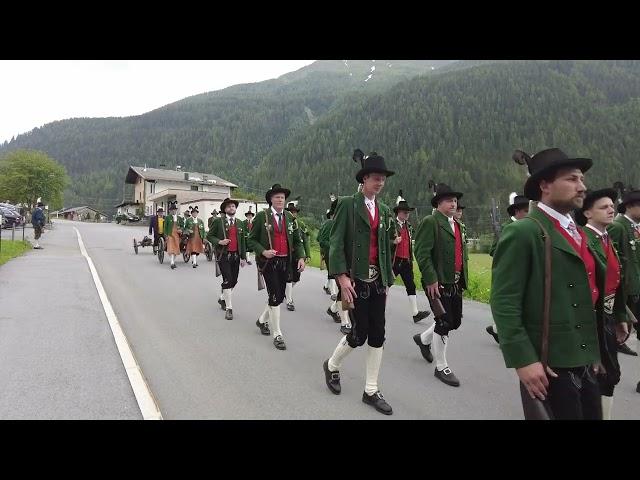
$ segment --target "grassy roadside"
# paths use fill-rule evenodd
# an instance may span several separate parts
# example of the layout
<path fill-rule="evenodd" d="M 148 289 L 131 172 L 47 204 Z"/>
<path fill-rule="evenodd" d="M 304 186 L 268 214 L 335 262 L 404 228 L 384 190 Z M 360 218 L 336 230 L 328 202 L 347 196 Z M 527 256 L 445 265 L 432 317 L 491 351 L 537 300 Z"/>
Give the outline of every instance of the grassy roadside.
<path fill-rule="evenodd" d="M 464 293 L 465 298 L 468 298 L 485 303 L 489 302 L 490 289 L 491 283 L 491 268 L 492 258 L 487 254 L 469 254 L 469 287 Z M 319 247 L 311 245 L 311 260 L 309 265 L 318 268 L 320 267 L 320 258 Z M 419 288 L 421 276 L 416 262 L 414 260 L 414 277 L 416 284 Z M 397 285 L 403 285 L 401 278 L 397 277 L 395 283 Z"/>
<path fill-rule="evenodd" d="M 7 262 L 11 259 L 21 255 L 32 248 L 31 244 L 26 241 L 18 241 L 2 240 L 1 248 L 0 253 L 0 266 Z"/>

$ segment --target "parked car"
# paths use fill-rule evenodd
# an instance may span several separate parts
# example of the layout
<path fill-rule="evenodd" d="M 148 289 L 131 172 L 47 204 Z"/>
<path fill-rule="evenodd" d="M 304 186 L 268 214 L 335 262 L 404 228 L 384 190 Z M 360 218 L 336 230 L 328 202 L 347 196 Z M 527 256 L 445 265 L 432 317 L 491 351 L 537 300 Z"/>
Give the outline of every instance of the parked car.
<path fill-rule="evenodd" d="M 138 222 L 140 221 L 140 217 L 136 215 L 127 212 L 127 213 L 116 215 L 115 219 L 118 224 L 125 221 L 130 222 Z"/>
<path fill-rule="evenodd" d="M 2 228 L 10 228 L 14 226 L 18 227 L 24 224 L 24 217 L 21 216 L 17 210 L 1 205 L 0 206 L 0 215 L 2 215 Z"/>

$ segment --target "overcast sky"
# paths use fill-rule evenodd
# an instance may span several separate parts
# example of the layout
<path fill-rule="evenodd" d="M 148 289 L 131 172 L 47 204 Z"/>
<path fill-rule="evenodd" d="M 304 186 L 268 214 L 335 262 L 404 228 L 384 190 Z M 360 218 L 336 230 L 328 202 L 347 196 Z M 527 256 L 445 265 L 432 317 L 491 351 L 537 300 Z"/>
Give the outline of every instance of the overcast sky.
<path fill-rule="evenodd" d="M 190 96 L 227 87 L 235 84 L 256 82 L 274 78 L 298 69 L 313 62 L 313 60 L 130 60 L 123 61 L 82 60 L 11 61 L 1 60 L 0 65 L 0 143 L 53 121 L 77 117 L 121 117 L 141 114 Z"/>

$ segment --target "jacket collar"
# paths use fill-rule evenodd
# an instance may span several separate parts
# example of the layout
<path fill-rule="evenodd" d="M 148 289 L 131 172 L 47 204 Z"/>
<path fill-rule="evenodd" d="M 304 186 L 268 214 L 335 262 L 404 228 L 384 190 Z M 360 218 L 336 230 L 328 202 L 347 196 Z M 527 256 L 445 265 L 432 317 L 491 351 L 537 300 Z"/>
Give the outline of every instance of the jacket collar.
<path fill-rule="evenodd" d="M 442 228 L 449 234 L 453 237 L 455 238 L 455 235 L 453 231 L 449 222 L 449 217 L 448 217 L 440 212 L 441 211 L 436 210 L 434 214 L 433 214 L 436 218 L 441 228 Z M 454 222 L 458 222 L 454 219 L 453 220 Z"/>
<path fill-rule="evenodd" d="M 531 208 L 528 216 L 535 218 L 541 222 L 551 237 L 553 247 L 580 258 L 578 254 L 563 235 L 559 232 L 557 230 L 554 224 L 548 216 L 537 206 Z"/>

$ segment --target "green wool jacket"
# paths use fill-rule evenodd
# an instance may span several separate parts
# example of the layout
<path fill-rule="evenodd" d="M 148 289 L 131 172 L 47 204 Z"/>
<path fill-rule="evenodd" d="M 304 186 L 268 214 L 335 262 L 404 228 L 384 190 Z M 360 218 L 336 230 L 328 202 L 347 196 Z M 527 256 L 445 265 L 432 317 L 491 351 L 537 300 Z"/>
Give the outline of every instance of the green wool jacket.
<path fill-rule="evenodd" d="M 273 219 L 271 208 L 266 208 L 257 213 L 254 219 L 252 229 L 247 240 L 247 245 L 250 250 L 254 252 L 257 258 L 260 257 L 263 251 L 270 249 L 269 236 L 270 234 L 272 242 L 274 230 Z M 302 240 L 294 222 L 294 218 L 288 211 L 284 210 L 284 216 L 287 232 L 288 248 L 291 269 L 296 268 L 298 259 L 303 258 L 305 253 Z M 269 234 L 265 225 L 268 217 L 268 223 L 271 227 Z"/>
<path fill-rule="evenodd" d="M 170 235 L 172 231 L 174 223 L 172 215 L 166 215 L 163 230 L 165 236 Z M 181 230 L 184 228 L 184 217 L 177 215 L 177 228 Z"/>
<path fill-rule="evenodd" d="M 208 219 L 208 223 L 207 223 L 209 231 L 210 229 L 211 231 L 212 225 L 213 223 L 216 218 L 220 218 L 217 216 L 210 216 Z"/>
<path fill-rule="evenodd" d="M 447 216 L 436 210 L 433 215 L 426 216 L 420 223 L 415 238 L 415 257 L 421 272 L 423 288 L 437 281 L 441 284 L 453 284 L 455 275 L 455 236 L 449 224 Z M 468 276 L 468 252 L 466 239 L 461 225 L 463 257 L 463 276 L 461 283 L 462 288 L 467 288 Z M 439 236 L 439 242 L 435 240 Z"/>
<path fill-rule="evenodd" d="M 330 275 L 350 274 L 352 266 L 352 252 L 356 254 L 353 262 L 354 276 L 362 280 L 367 279 L 369 274 L 370 217 L 364 201 L 364 195 L 359 192 L 352 196 L 340 197 L 336 206 L 335 214 L 330 232 L 328 269 Z M 390 287 L 394 281 L 391 262 L 392 258 L 388 232 L 393 226 L 392 212 L 385 204 L 376 199 L 380 222 L 378 232 L 378 263 L 383 284 Z"/>
<path fill-rule="evenodd" d="M 594 258 L 603 265 L 600 267 L 606 271 L 607 265 L 607 257 L 599 235 L 590 228 L 585 226 L 582 230 L 584 231 L 588 238 L 590 250 L 595 253 Z M 627 322 L 627 316 L 625 306 L 626 301 L 623 282 L 621 281 L 619 288 L 616 291 L 614 307 L 614 316 L 618 323 Z M 605 290 L 606 273 L 598 278 L 598 285 L 601 295 L 601 299 L 596 306 L 599 315 L 603 314 L 603 302 Z M 614 251 L 619 262 L 619 257 L 614 247 Z"/>
<path fill-rule="evenodd" d="M 252 251 L 248 244 L 248 239 L 250 234 L 249 223 L 248 219 L 245 219 L 243 222 L 245 234 L 245 242 L 246 252 L 252 252 Z M 255 222 L 251 222 L 252 224 L 252 229 L 255 225 Z"/>
<path fill-rule="evenodd" d="M 552 222 L 538 207 L 532 207 L 527 217 L 510 225 L 501 235 L 493 259 L 490 303 L 492 312 L 500 337 L 500 346 L 507 368 L 519 368 L 540 361 L 544 292 L 544 271 L 545 253 L 544 240 L 539 225 L 529 217 L 537 218 L 549 233 L 552 243 L 552 258 L 550 322 L 548 360 L 549 366 L 566 368 L 590 365 L 600 360 L 595 309 L 592 302 L 590 289 L 583 261 L 563 235 L 557 231 Z M 606 273 L 602 263 L 595 261 L 598 279 Z"/>
<path fill-rule="evenodd" d="M 193 232 L 195 225 L 195 221 L 193 217 L 188 217 L 184 223 L 183 230 L 187 233 Z M 198 218 L 197 223 L 199 229 L 200 237 L 203 241 L 206 238 L 204 226 L 204 223 L 202 219 Z"/>
<path fill-rule="evenodd" d="M 607 228 L 610 236 L 619 255 L 622 265 L 622 271 L 625 294 L 627 296 L 636 295 L 640 295 L 640 241 L 635 239 L 632 226 L 629 220 L 623 215 L 618 215 L 612 223 Z"/>
<path fill-rule="evenodd" d="M 325 262 L 329 261 L 328 260 L 329 254 L 329 249 L 330 235 L 331 227 L 333 223 L 333 219 L 327 219 L 322 225 L 318 232 L 317 236 L 317 240 L 319 244 L 322 258 L 325 258 Z"/>
<path fill-rule="evenodd" d="M 400 231 L 400 227 L 398 223 L 396 217 L 393 220 L 393 228 L 389 229 L 389 236 L 392 252 L 392 263 L 395 256 L 397 245 L 394 244 L 395 237 L 401 235 Z M 414 230 L 412 225 L 408 222 L 406 222 L 408 227 L 409 241 L 409 260 L 412 266 L 413 264 L 413 248 Z"/>
<path fill-rule="evenodd" d="M 493 257 L 499 239 L 499 235 L 494 235 L 494 239 L 491 247 L 489 253 L 489 255 Z M 515 222 L 510 218 L 509 219 L 509 220 L 501 225 L 501 227 L 500 232 L 501 234 L 505 227 Z"/>
<path fill-rule="evenodd" d="M 229 225 L 226 214 L 224 218 L 219 217 L 215 218 L 209 231 L 206 238 L 213 246 L 217 257 L 218 256 L 227 252 L 228 246 L 221 246 L 218 242 L 226 238 L 229 238 Z M 246 228 L 243 221 L 236 219 L 235 223 L 237 230 L 238 251 L 241 259 L 246 259 Z"/>
<path fill-rule="evenodd" d="M 300 220 L 294 217 L 294 230 L 297 229 L 302 240 L 306 259 L 311 257 L 310 245 L 309 240 L 309 233 L 308 229 L 304 223 Z"/>

